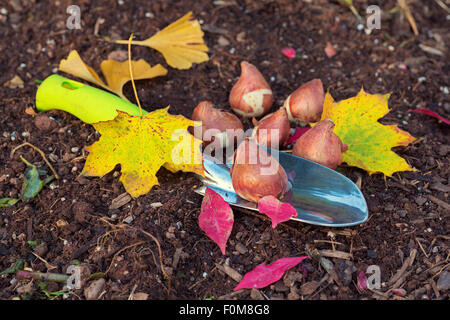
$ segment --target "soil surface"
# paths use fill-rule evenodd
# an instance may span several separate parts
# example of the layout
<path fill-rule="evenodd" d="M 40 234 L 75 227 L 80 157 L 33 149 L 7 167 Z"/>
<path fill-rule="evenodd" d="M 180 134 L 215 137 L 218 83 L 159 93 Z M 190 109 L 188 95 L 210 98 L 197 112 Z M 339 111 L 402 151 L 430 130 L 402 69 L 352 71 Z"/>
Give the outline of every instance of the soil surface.
<path fill-rule="evenodd" d="M 410 8 L 420 33 L 415 37 L 406 16 L 397 11 L 382 15 L 381 30 L 374 30 L 369 34 L 357 27 L 358 23 L 350 10 L 332 1 L 257 0 L 215 1 L 78 1 L 81 11 L 81 30 L 66 29 L 67 8 L 73 1 L 1 0 L 0 18 L 0 198 L 20 196 L 25 166 L 19 155 L 51 174 L 40 154 L 30 147 L 22 147 L 11 156 L 12 149 L 27 141 L 43 151 L 61 178 L 49 184 L 31 201 L 0 209 L 0 270 L 5 270 L 22 257 L 29 271 L 64 273 L 74 260 L 82 264 L 87 275 L 95 275 L 67 297 L 56 294 L 64 285 L 48 280 L 46 291 L 39 288 L 39 281 L 20 280 L 9 274 L 0 276 L 0 299 L 47 299 L 126 299 L 130 298 L 164 299 L 449 299 L 449 246 L 450 136 L 449 126 L 431 117 L 407 112 L 412 108 L 428 108 L 448 118 L 450 114 L 449 75 L 449 13 L 435 1 L 410 1 Z M 384 124 L 397 124 L 418 139 L 411 145 L 394 150 L 419 171 L 397 173 L 387 179 L 380 174 L 369 175 L 358 168 L 342 165 L 338 170 L 359 184 L 369 206 L 370 217 L 366 223 L 352 228 L 331 229 L 289 221 L 272 230 L 270 221 L 258 215 L 234 209 L 235 222 L 225 256 L 197 225 L 202 197 L 192 190 L 201 184 L 195 175 L 186 173 L 173 174 L 163 169 L 158 172 L 159 186 L 135 200 L 129 199 L 119 208 L 110 207 L 126 192 L 119 180 L 120 167 L 102 178 L 79 177 L 87 154 L 83 149 L 99 138 L 93 127 L 64 112 L 51 110 L 45 117 L 32 115 L 39 81 L 56 72 L 60 60 L 75 48 L 87 64 L 99 72 L 101 62 L 113 51 L 126 50 L 126 46 L 113 44 L 104 39 L 127 39 L 132 31 L 138 39 L 145 39 L 191 10 L 201 23 L 211 59 L 186 71 L 169 68 L 158 52 L 145 47 L 133 46 L 133 59 L 142 58 L 153 65 L 159 62 L 169 69 L 168 76 L 137 82 L 137 89 L 141 102 L 148 111 L 171 105 L 170 113 L 190 117 L 193 107 L 206 98 L 222 108 L 228 108 L 228 94 L 240 74 L 240 61 L 246 60 L 256 65 L 265 76 L 274 91 L 276 108 L 301 84 L 314 78 L 320 78 L 336 100 L 352 97 L 363 87 L 369 93 L 392 93 L 389 101 L 390 113 L 380 121 Z M 263 289 L 233 291 L 239 277 L 262 263 L 269 264 L 279 258 L 309 254 L 315 249 L 345 252 L 337 257 L 327 256 L 335 268 L 331 276 L 314 260 L 308 260 L 287 272 L 281 280 Z M 372 265 L 379 265 L 381 278 L 381 289 L 360 291 L 357 287 L 357 275 Z M 282 47 L 293 46 L 302 59 L 289 59 L 281 53 Z M 385 13 L 396 6 L 396 1 L 374 1 Z M 328 41 L 334 45 L 339 54 L 329 59 L 323 51 Z M 17 75 L 24 81 L 23 88 L 16 88 L 7 82 Z M 365 13 L 367 1 L 354 1 L 359 13 Z M 124 91 L 131 100 L 135 101 L 129 82 Z"/>

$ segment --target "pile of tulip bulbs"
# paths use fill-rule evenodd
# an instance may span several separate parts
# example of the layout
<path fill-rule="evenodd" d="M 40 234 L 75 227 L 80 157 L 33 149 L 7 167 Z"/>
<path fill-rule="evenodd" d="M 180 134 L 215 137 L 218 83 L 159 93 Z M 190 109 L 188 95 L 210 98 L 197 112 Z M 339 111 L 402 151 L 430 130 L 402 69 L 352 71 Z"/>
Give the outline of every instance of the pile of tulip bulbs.
<path fill-rule="evenodd" d="M 232 89 L 229 96 L 229 103 L 232 109 L 238 116 L 226 110 L 214 108 L 213 103 L 209 101 L 200 102 L 193 112 L 192 119 L 196 121 L 202 121 L 201 130 L 195 132 L 196 137 L 203 140 L 205 144 L 215 143 L 216 147 L 223 148 L 238 146 L 234 153 L 234 159 L 230 172 L 234 189 L 239 196 L 249 201 L 258 202 L 262 197 L 271 195 L 282 199 L 288 185 L 288 178 L 285 171 L 278 161 L 256 145 L 280 149 L 286 146 L 291 130 L 291 126 L 304 126 L 310 123 L 317 123 L 299 138 L 293 146 L 292 153 L 297 156 L 313 161 L 332 169 L 336 169 L 342 162 L 342 154 L 347 148 L 337 135 L 333 133 L 334 123 L 329 119 L 320 121 L 323 110 L 324 96 L 323 84 L 320 79 L 314 79 L 301 85 L 285 99 L 283 106 L 273 113 L 267 114 L 271 108 L 274 100 L 271 88 L 259 70 L 253 65 L 243 60 L 241 64 L 241 76 Z M 245 138 L 243 124 L 240 119 L 251 119 L 254 127 L 250 136 Z M 269 167 L 273 170 L 262 170 Z"/>

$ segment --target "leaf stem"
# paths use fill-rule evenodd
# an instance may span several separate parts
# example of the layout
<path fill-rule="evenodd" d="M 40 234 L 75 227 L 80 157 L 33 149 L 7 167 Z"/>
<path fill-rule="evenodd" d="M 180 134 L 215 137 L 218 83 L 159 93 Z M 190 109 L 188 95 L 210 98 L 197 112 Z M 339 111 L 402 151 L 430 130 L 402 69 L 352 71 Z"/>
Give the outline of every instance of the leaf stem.
<path fill-rule="evenodd" d="M 133 34 L 131 34 L 128 40 L 128 53 L 129 71 L 131 80 L 134 93 L 139 107 L 140 113 L 140 118 L 144 117 L 143 116 L 142 109 L 137 93 L 133 76 L 131 58 L 131 43 L 133 38 Z"/>

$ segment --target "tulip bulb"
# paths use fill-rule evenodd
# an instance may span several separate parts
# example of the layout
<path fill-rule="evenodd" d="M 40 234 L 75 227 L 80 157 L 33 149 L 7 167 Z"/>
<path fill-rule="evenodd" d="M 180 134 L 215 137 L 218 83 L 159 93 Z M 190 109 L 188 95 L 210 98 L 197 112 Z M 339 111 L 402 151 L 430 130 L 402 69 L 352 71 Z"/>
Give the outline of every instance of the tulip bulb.
<path fill-rule="evenodd" d="M 324 95 L 323 85 L 321 79 L 314 79 L 301 86 L 290 95 L 288 97 L 285 101 L 283 107 L 285 107 L 290 121 L 299 123 L 302 125 L 312 122 L 318 122 L 320 119 L 323 111 Z"/>
<path fill-rule="evenodd" d="M 194 135 L 197 138 L 202 140 L 208 144 L 218 139 L 219 147 L 224 148 L 235 143 L 239 143 L 244 137 L 243 125 L 238 117 L 233 114 L 232 113 L 222 109 L 218 109 L 214 108 L 212 102 L 208 101 L 201 101 L 196 107 L 193 112 L 192 117 L 193 121 L 202 121 L 202 126 L 198 129 L 194 129 Z M 215 131 L 210 130 L 215 128 Z M 199 134 L 195 133 L 199 132 Z"/>
<path fill-rule="evenodd" d="M 258 122 L 254 119 L 255 128 L 253 129 L 252 138 L 255 138 L 257 143 L 264 146 L 272 148 L 278 149 L 285 144 L 290 135 L 290 124 L 286 110 L 284 108 L 280 108 L 279 110 L 266 116 Z"/>
<path fill-rule="evenodd" d="M 247 138 L 239 146 L 235 152 L 234 161 L 230 171 L 233 187 L 236 193 L 241 197 L 249 201 L 256 202 L 264 196 L 271 195 L 276 197 L 283 196 L 286 191 L 288 183 L 286 172 L 275 158 L 257 146 L 256 142 L 252 139 Z"/>
<path fill-rule="evenodd" d="M 342 162 L 342 153 L 348 149 L 347 145 L 344 145 L 338 136 L 333 132 L 334 124 L 330 118 L 319 122 L 312 128 L 302 135 L 297 141 L 294 146 L 292 153 L 297 156 L 313 161 L 332 169 L 336 169 Z"/>
<path fill-rule="evenodd" d="M 230 105 L 234 112 L 244 117 L 258 117 L 266 113 L 271 108 L 273 101 L 273 94 L 271 88 L 257 68 L 253 65 L 245 61 L 241 62 L 241 75 L 239 79 L 233 87 L 230 93 L 229 99 Z"/>

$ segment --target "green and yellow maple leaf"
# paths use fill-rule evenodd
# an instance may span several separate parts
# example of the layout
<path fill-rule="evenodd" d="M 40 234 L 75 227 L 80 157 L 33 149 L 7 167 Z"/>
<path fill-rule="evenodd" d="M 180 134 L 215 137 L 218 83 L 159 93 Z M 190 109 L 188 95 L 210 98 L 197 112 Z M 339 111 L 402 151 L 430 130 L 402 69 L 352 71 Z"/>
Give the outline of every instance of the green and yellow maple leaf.
<path fill-rule="evenodd" d="M 159 184 L 156 174 L 162 165 L 172 171 L 182 170 L 196 173 L 203 176 L 203 169 L 201 149 L 202 141 L 195 138 L 187 132 L 187 127 L 196 126 L 200 123 L 188 119 L 180 115 L 172 115 L 168 113 L 168 107 L 153 111 L 142 117 L 134 116 L 118 111 L 118 116 L 113 120 L 94 123 L 94 127 L 101 135 L 99 140 L 87 148 L 89 152 L 82 174 L 89 176 L 103 176 L 113 170 L 117 163 L 121 165 L 121 176 L 120 180 L 129 194 L 135 198 L 150 191 L 153 186 Z"/>
<path fill-rule="evenodd" d="M 337 102 L 336 103 L 328 91 L 325 97 L 324 108 L 321 119 L 332 119 L 335 124 L 334 133 L 338 135 L 344 144 L 348 144 L 348 150 L 343 153 L 343 161 L 349 165 L 358 167 L 366 170 L 369 174 L 380 173 L 390 176 L 394 173 L 400 171 L 418 171 L 410 167 L 406 161 L 391 150 L 393 147 L 402 146 L 406 146 L 416 139 L 406 131 L 399 129 L 397 125 L 383 125 L 377 121 L 389 112 L 388 104 L 389 94 L 368 94 L 362 89 L 355 97 Z"/>

